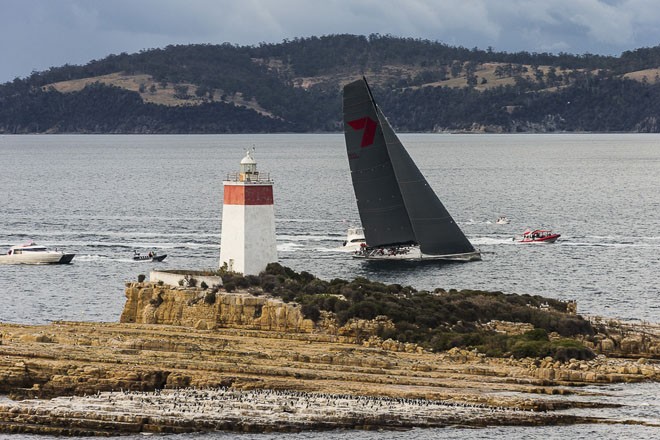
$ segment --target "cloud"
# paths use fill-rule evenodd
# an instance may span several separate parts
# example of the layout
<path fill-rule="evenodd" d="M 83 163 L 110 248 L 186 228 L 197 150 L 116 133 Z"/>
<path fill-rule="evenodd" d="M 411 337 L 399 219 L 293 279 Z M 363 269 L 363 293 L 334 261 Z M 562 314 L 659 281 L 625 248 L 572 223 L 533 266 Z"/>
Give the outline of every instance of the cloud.
<path fill-rule="evenodd" d="M 253 45 L 262 42 L 276 43 L 286 39 L 344 33 L 367 35 L 374 33 L 426 39 L 467 47 L 493 48 L 499 51 L 555 52 L 616 54 L 643 46 L 654 46 L 660 43 L 660 9 L 653 0 L 331 0 L 81 0 L 0 0 L 3 24 L 0 28 L 0 54 L 3 58 L 0 68 L 0 83 L 32 72 L 66 64 L 83 64 L 93 59 L 100 59 L 112 53 L 131 52 L 174 44 L 209 43 L 214 44 L 226 42 L 243 45 Z"/>

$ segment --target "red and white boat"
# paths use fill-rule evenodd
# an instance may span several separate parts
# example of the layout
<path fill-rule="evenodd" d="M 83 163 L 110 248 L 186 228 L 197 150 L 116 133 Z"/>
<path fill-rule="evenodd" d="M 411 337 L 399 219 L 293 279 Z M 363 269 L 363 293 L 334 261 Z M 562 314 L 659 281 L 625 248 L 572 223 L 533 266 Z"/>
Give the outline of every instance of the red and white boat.
<path fill-rule="evenodd" d="M 527 229 L 523 234 L 521 239 L 517 240 L 522 243 L 553 243 L 562 235 L 554 233 L 550 230 L 539 229 L 533 230 Z"/>

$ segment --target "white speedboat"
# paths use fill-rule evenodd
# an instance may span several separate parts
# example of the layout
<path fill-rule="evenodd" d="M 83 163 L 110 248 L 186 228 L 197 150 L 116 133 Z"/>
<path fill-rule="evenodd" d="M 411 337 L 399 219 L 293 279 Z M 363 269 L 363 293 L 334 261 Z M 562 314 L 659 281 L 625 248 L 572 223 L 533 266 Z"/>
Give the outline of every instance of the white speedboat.
<path fill-rule="evenodd" d="M 363 228 L 361 227 L 349 227 L 347 231 L 347 239 L 343 242 L 342 249 L 344 250 L 353 252 L 358 250 L 362 247 L 366 246 L 366 241 Z"/>
<path fill-rule="evenodd" d="M 11 247 L 5 255 L 0 255 L 0 264 L 69 264 L 73 259 L 76 254 L 66 254 L 60 251 L 54 250 L 49 250 L 44 246 L 38 245 L 32 241 L 28 243 Z"/>
<path fill-rule="evenodd" d="M 501 216 L 496 220 L 496 224 L 501 224 L 499 225 L 508 224 L 510 223 L 509 219 L 505 216 Z"/>

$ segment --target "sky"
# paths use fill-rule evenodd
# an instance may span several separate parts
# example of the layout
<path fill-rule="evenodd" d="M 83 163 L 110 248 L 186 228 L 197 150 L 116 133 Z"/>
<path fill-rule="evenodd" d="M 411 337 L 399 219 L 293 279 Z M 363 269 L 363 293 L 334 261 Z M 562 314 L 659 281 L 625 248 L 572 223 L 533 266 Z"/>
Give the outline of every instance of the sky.
<path fill-rule="evenodd" d="M 346 33 L 360 35 L 376 34 L 426 39 L 456 46 L 511 52 L 517 51 L 583 54 L 620 55 L 623 51 L 660 45 L 660 0 L 0 0 L 0 84 L 32 73 L 67 64 L 82 64 L 114 54 L 164 47 L 170 44 L 190 44 L 194 43 L 256 45 L 262 42 L 279 43 L 286 39 Z"/>

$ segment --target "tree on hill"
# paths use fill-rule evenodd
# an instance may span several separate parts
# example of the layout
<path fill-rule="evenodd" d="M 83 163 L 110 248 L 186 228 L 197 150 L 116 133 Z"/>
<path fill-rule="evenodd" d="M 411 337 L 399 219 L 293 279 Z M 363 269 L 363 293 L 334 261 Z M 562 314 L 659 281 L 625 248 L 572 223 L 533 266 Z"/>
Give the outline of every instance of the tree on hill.
<path fill-rule="evenodd" d="M 53 132 L 173 133 L 294 131 L 299 132 L 337 131 L 341 129 L 341 87 L 349 81 L 367 73 L 381 104 L 397 129 L 405 131 L 470 130 L 472 126 L 491 127 L 500 131 L 552 130 L 657 131 L 657 106 L 653 100 L 658 94 L 656 76 L 649 76 L 646 81 L 632 82 L 623 78 L 622 73 L 660 67 L 660 46 L 625 52 L 620 57 L 519 52 L 511 53 L 449 46 L 440 42 L 375 34 L 367 36 L 342 34 L 286 40 L 280 43 L 251 46 L 198 44 L 190 45 L 171 45 L 164 48 L 144 50 L 134 54 L 114 54 L 81 66 L 66 65 L 32 73 L 29 77 L 0 85 L 0 133 Z M 187 99 L 191 85 L 198 97 L 220 96 L 219 103 L 193 99 L 194 108 L 178 109 L 143 102 L 139 95 L 118 88 L 94 86 L 78 92 L 60 93 L 49 86 L 57 82 L 93 78 L 119 72 L 129 75 L 149 75 L 160 89 L 175 86 L 175 95 Z M 514 85 L 474 87 L 489 84 L 479 72 L 484 63 L 496 63 L 495 76 L 502 78 L 514 77 Z M 232 97 L 240 95 L 257 103 L 270 117 L 232 105 Z M 437 87 L 437 84 L 466 73 L 462 88 Z M 155 95 L 158 90 L 152 85 L 148 92 Z M 120 103 L 122 109 L 127 117 L 116 111 Z"/>

